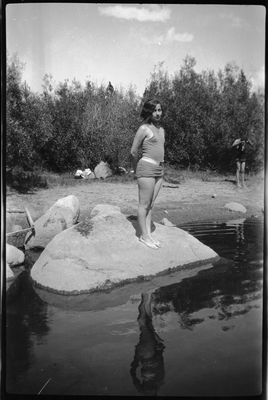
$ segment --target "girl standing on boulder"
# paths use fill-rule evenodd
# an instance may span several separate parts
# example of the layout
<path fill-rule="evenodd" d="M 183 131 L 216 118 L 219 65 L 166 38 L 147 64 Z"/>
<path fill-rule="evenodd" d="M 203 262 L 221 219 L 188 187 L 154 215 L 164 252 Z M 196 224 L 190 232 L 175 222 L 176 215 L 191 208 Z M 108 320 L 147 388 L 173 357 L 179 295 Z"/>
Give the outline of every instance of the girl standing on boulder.
<path fill-rule="evenodd" d="M 140 241 L 152 249 L 158 249 L 160 245 L 159 241 L 151 235 L 151 220 L 152 208 L 161 187 L 163 179 L 164 145 L 165 139 L 165 134 L 164 130 L 161 126 L 162 108 L 161 103 L 155 99 L 151 99 L 146 101 L 142 108 L 141 115 L 145 122 L 137 131 L 131 149 L 132 163 L 135 175 L 137 179 L 139 192 L 138 220 L 141 233 Z M 142 158 L 138 161 L 138 151 L 141 146 L 142 150 Z"/>

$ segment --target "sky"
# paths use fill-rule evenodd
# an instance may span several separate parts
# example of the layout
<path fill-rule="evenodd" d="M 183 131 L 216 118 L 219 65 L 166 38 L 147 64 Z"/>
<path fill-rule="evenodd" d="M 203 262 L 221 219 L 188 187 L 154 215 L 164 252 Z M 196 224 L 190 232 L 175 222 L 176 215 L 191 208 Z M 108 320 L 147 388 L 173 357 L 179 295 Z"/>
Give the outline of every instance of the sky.
<path fill-rule="evenodd" d="M 67 78 L 71 84 L 74 78 L 83 85 L 89 79 L 99 85 L 111 82 L 116 89 L 126 89 L 131 85 L 136 88 L 137 94 L 142 95 L 154 69 L 160 62 L 164 62 L 163 67 L 171 76 L 180 69 L 187 55 L 196 58 L 195 72 L 199 73 L 203 70 L 223 70 L 227 63 L 234 62 L 246 75 L 252 83 L 254 89 L 264 85 L 265 39 L 265 25 L 266 11 L 264 7 L 259 5 L 197 5 L 163 4 L 81 3 L 50 3 L 22 3 L 6 5 L 6 49 L 11 54 L 17 53 L 19 60 L 25 64 L 23 78 L 34 92 L 42 92 L 44 74 L 51 74 L 55 83 L 64 82 Z"/>

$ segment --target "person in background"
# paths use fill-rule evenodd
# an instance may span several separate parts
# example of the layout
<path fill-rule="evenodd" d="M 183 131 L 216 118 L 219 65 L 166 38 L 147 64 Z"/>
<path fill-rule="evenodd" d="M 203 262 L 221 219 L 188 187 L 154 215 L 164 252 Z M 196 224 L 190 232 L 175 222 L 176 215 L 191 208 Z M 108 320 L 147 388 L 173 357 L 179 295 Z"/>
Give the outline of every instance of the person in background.
<path fill-rule="evenodd" d="M 144 104 L 140 115 L 144 119 L 145 123 L 139 127 L 134 138 L 131 150 L 132 162 L 134 173 L 138 183 L 139 196 L 138 217 L 138 221 L 141 234 L 140 241 L 152 249 L 158 249 L 160 245 L 159 241 L 151 234 L 151 220 L 152 208 L 161 187 L 163 179 L 164 145 L 165 141 L 165 132 L 161 125 L 162 109 L 161 103 L 156 99 L 149 99 Z M 142 157 L 138 161 L 139 156 L 138 153 L 140 146 L 142 149 Z"/>
<path fill-rule="evenodd" d="M 107 95 L 110 96 L 114 93 L 114 88 L 110 81 L 109 82 L 109 83 L 106 90 Z"/>
<path fill-rule="evenodd" d="M 249 139 L 245 140 L 240 139 L 236 139 L 232 145 L 232 147 L 236 147 L 237 152 L 236 155 L 236 165 L 237 163 L 236 178 L 237 186 L 240 187 L 240 186 L 245 187 L 244 178 L 246 159 L 246 146 L 249 144 L 251 146 L 253 145 Z M 240 183 L 240 174 L 241 176 L 241 186 Z"/>

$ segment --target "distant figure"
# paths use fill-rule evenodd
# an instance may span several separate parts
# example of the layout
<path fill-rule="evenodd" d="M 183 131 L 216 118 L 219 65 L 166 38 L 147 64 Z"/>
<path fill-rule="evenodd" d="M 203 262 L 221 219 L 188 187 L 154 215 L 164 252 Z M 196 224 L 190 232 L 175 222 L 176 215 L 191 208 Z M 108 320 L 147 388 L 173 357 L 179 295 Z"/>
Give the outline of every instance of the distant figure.
<path fill-rule="evenodd" d="M 114 88 L 110 81 L 109 82 L 109 83 L 106 90 L 108 96 L 111 96 L 114 92 Z"/>
<path fill-rule="evenodd" d="M 232 145 L 233 148 L 235 145 L 237 150 L 236 157 L 237 168 L 236 173 L 236 178 L 237 186 L 240 187 L 240 182 L 239 178 L 241 173 L 241 181 L 242 187 L 245 187 L 244 180 L 245 167 L 246 159 L 246 145 L 248 144 L 252 145 L 251 141 L 249 139 L 245 140 L 240 139 L 236 139 Z"/>

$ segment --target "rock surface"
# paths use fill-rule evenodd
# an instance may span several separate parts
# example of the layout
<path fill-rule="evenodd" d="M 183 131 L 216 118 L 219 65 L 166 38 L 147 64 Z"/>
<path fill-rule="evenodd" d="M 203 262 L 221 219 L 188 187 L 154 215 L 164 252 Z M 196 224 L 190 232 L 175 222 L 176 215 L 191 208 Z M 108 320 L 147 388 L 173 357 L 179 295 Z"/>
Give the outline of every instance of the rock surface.
<path fill-rule="evenodd" d="M 14 274 L 11 268 L 10 269 L 10 265 L 6 262 L 6 280 L 12 279 L 14 278 Z"/>
<path fill-rule="evenodd" d="M 85 293 L 96 289 L 107 288 L 126 280 L 135 279 L 140 276 L 151 276 L 163 271 L 190 263 L 214 258 L 218 255 L 211 249 L 186 232 L 176 227 L 168 227 L 155 223 L 155 229 L 153 233 L 161 243 L 162 247 L 156 250 L 150 248 L 140 242 L 132 222 L 121 213 L 119 207 L 104 204 L 96 206 L 92 211 L 90 218 L 58 234 L 47 246 L 33 266 L 31 272 L 32 279 L 39 286 L 56 293 L 69 294 Z"/>
<path fill-rule="evenodd" d="M 245 207 L 239 203 L 235 202 L 231 202 L 226 204 L 223 206 L 231 211 L 234 211 L 239 212 L 246 213 L 247 211 Z"/>
<path fill-rule="evenodd" d="M 10 245 L 11 244 L 6 243 L 6 261 L 9 265 L 10 266 L 15 266 L 23 263 L 25 258 L 24 252 L 20 250 L 14 246 Z"/>
<path fill-rule="evenodd" d="M 16 232 L 22 230 L 22 227 L 19 225 L 13 225 L 11 229 L 11 232 Z"/>
<path fill-rule="evenodd" d="M 78 220 L 80 213 L 80 207 L 78 199 L 72 195 L 68 196 L 60 199 L 43 215 L 34 223 L 35 233 L 29 232 L 26 237 L 24 246 L 26 250 L 31 249 L 37 247 L 41 247 L 45 248 L 50 241 L 59 233 L 64 230 L 74 225 Z"/>
<path fill-rule="evenodd" d="M 95 167 L 94 171 L 95 177 L 99 179 L 102 178 L 104 179 L 112 175 L 112 172 L 108 164 L 102 161 Z"/>

